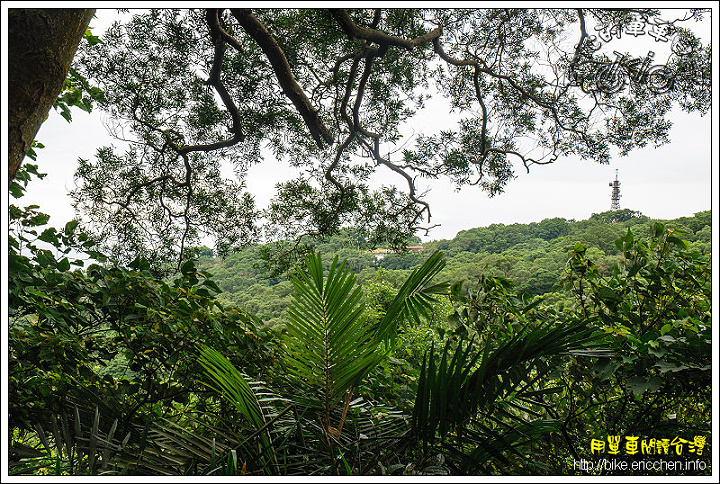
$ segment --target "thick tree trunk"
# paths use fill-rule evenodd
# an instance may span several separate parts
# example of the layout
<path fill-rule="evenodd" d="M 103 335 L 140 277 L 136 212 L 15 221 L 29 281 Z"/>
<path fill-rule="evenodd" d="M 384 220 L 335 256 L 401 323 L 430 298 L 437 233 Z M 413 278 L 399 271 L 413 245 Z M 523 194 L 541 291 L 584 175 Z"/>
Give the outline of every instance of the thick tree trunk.
<path fill-rule="evenodd" d="M 55 100 L 60 93 L 79 43 L 94 13 L 94 9 L 8 9 L 8 128 L 9 182 L 12 182 L 32 142 Z"/>

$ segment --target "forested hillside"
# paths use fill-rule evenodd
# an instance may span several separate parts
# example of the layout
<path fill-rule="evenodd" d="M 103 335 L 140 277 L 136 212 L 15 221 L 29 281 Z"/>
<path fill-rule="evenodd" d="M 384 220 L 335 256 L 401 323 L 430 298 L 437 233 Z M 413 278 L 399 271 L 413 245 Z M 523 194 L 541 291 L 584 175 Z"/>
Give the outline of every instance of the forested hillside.
<path fill-rule="evenodd" d="M 360 284 L 382 279 L 395 287 L 417 266 L 436 250 L 443 251 L 447 264 L 438 277 L 444 280 L 469 282 L 477 280 L 483 272 L 514 281 L 516 291 L 537 295 L 548 293 L 558 281 L 568 261 L 569 253 L 578 241 L 588 247 L 587 256 L 592 258 L 601 274 L 609 275 L 622 258 L 622 252 L 614 243 L 630 229 L 638 236 L 646 237 L 654 221 L 635 211 L 626 209 L 595 214 L 587 220 L 578 221 L 559 218 L 546 219 L 536 223 L 506 225 L 498 224 L 461 231 L 453 240 L 442 240 L 425 243 L 423 252 L 385 253 L 381 258 L 358 247 L 357 236 L 349 230 L 316 245 L 326 261 L 336 255 L 348 261 L 350 268 L 357 273 Z M 219 299 L 245 308 L 268 324 L 281 323 L 291 298 L 292 286 L 287 277 L 280 276 L 270 277 L 259 262 L 259 246 L 252 246 L 222 258 L 212 258 L 212 251 L 206 249 L 200 258 L 199 267 L 209 272 L 223 291 Z M 689 242 L 691 248 L 703 254 L 711 253 L 711 211 L 704 211 L 695 215 L 662 222 L 676 230 Z"/>

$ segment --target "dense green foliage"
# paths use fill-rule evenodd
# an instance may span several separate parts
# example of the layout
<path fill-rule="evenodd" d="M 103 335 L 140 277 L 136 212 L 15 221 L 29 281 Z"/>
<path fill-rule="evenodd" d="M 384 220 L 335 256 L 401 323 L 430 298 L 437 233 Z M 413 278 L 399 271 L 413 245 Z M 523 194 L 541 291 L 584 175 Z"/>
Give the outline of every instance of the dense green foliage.
<path fill-rule="evenodd" d="M 439 252 L 388 254 L 381 260 L 352 246 L 349 233 L 326 242 L 322 250 L 349 255 L 346 262 L 309 254 L 290 279 L 264 279 L 251 249 L 219 261 L 206 249 L 199 262 L 187 261 L 173 279 L 157 279 L 142 259 L 120 266 L 94 250 L 95 243 L 72 222 L 63 229 L 44 228 L 49 219 L 34 207 L 12 207 L 14 230 L 10 238 L 10 353 L 9 386 L 12 473 L 247 474 L 577 474 L 576 460 L 591 457 L 589 439 L 606 440 L 608 436 L 660 438 L 670 435 L 708 443 L 710 406 L 710 274 L 708 248 L 709 212 L 668 222 L 668 227 L 635 214 L 620 222 L 609 222 L 605 213 L 577 223 L 556 219 L 535 224 L 466 230 L 453 240 L 428 243 L 425 250 L 441 245 L 452 257 Z M 527 240 L 544 242 L 566 253 L 552 291 L 539 296 L 523 291 L 501 271 L 536 250 Z M 219 286 L 231 283 L 218 269 L 248 277 L 243 287 L 264 291 L 264 300 L 239 305 L 243 292 L 223 293 Z M 250 305 L 281 313 L 269 325 L 246 310 Z M 26 164 L 16 188 L 21 193 L 37 167 Z M 610 246 L 604 245 L 606 232 L 623 234 Z M 289 305 L 274 295 L 285 284 Z M 482 256 L 509 259 L 492 266 Z"/>
<path fill-rule="evenodd" d="M 646 232 L 651 219 L 627 209 L 620 211 L 595 214 L 588 220 L 576 221 L 554 218 L 531 224 L 495 225 L 462 231 L 454 239 L 426 242 L 423 252 L 404 252 L 384 254 L 382 258 L 359 248 L 353 231 L 344 231 L 316 245 L 317 250 L 327 259 L 336 255 L 347 262 L 351 269 L 357 273 L 358 281 L 364 285 L 381 278 L 397 287 L 405 275 L 436 249 L 445 253 L 446 265 L 439 277 L 444 280 L 474 282 L 485 272 L 512 281 L 517 291 L 537 295 L 548 293 L 558 281 L 567 263 L 569 253 L 578 241 L 588 246 L 588 256 L 592 258 L 602 275 L 608 275 L 622 258 L 622 251 L 616 247 L 615 241 L 630 229 L 639 234 Z M 214 280 L 224 292 L 218 296 L 221 301 L 242 306 L 269 324 L 282 323 L 284 309 L 289 305 L 292 286 L 286 277 L 269 277 L 258 257 L 263 246 L 251 246 L 222 258 L 214 258 L 210 249 L 202 250 L 198 266 L 211 273 Z M 665 222 L 680 232 L 691 248 L 703 254 L 709 254 L 711 245 L 711 213 L 707 211 Z"/>
<path fill-rule="evenodd" d="M 493 195 L 511 178 L 509 154 L 527 165 L 572 153 L 606 162 L 611 145 L 623 151 L 667 139 L 665 115 L 674 100 L 685 109 L 708 110 L 708 52 L 687 29 L 672 27 L 692 49 L 668 63 L 677 85 L 659 94 L 634 78 L 628 96 L 603 90 L 587 71 L 603 58 L 589 49 L 584 29 L 576 49 L 562 52 L 563 29 L 587 18 L 626 25 L 632 20 L 628 11 L 480 10 L 211 10 L 204 11 L 154 10 L 112 28 L 102 41 L 88 32 L 77 71 L 73 69 L 55 108 L 69 121 L 71 106 L 88 111 L 97 102 L 134 133 L 138 144 L 123 155 L 103 147 L 94 162 L 80 160 L 77 203 L 105 226 L 91 235 L 77 219 L 57 230 L 37 205 L 9 206 L 8 271 L 8 468 L 13 475 L 461 475 L 668 474 L 661 468 L 622 471 L 577 466 L 579 462 L 613 454 L 613 444 L 623 443 L 625 461 L 648 462 L 676 456 L 704 464 L 684 473 L 710 475 L 711 340 L 710 211 L 671 221 L 655 221 L 629 210 L 600 213 L 584 221 L 549 219 L 533 224 L 496 225 L 463 231 L 453 239 L 426 243 L 423 251 L 374 255 L 366 250 L 382 241 L 394 247 L 420 243 L 410 236 L 427 207 L 415 194 L 413 181 L 404 195 L 391 186 L 372 193 L 365 184 L 374 167 L 353 161 L 354 154 L 393 169 L 470 183 L 472 178 Z M 281 185 L 265 218 L 272 242 L 227 250 L 255 235 L 260 216 L 242 184 L 221 179 L 219 160 L 227 156 L 241 171 L 261 159 L 259 149 L 267 138 L 275 155 L 307 170 L 307 175 Z M 465 116 L 458 129 L 418 138 L 416 147 L 404 150 L 402 169 L 380 155 L 379 143 L 398 143 L 400 128 L 422 104 L 430 73 L 440 62 L 437 87 Z M 534 72 L 532 42 L 541 42 L 559 68 L 551 82 Z M 24 164 L 8 189 L 16 204 L 33 177 L 43 178 L 35 164 Z M 548 157 L 536 161 L 516 151 L 519 140 L 532 135 Z M 215 235 L 220 258 L 196 243 L 203 232 Z M 595 109 L 581 110 L 580 91 L 595 100 Z M 617 113 L 601 124 L 595 115 L 606 108 Z"/>
<path fill-rule="evenodd" d="M 695 432 L 709 423 L 709 410 L 711 375 L 710 275 L 709 258 L 688 249 L 688 243 L 677 235 L 677 231 L 655 222 L 647 240 L 638 240 L 630 230 L 616 241 L 617 248 L 622 251 L 622 260 L 609 276 L 601 277 L 583 245 L 579 244 L 572 250 L 562 285 L 576 297 L 576 313 L 572 318 L 586 321 L 606 332 L 616 353 L 623 355 L 622 359 L 607 359 L 600 363 L 579 359 L 567 367 L 570 394 L 588 396 L 582 404 L 574 403 L 567 421 L 570 431 L 578 431 L 574 421 L 582 411 L 596 412 L 605 425 L 594 429 L 581 417 L 583 431 L 591 431 L 597 435 L 604 431 L 619 435 L 664 434 L 676 435 Z M 577 379 L 578 375 L 592 375 L 591 381 Z"/>

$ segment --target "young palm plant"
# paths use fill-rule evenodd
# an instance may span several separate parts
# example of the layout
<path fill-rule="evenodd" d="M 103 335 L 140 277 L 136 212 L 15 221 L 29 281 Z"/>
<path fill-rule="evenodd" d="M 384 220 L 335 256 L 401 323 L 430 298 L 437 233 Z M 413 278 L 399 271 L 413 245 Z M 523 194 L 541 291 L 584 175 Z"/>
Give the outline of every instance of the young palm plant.
<path fill-rule="evenodd" d="M 373 323 L 366 317 L 361 288 L 357 285 L 355 276 L 346 263 L 339 263 L 336 256 L 325 275 L 320 254 L 310 254 L 306 257 L 304 270 L 291 277 L 295 290 L 288 314 L 285 366 L 293 388 L 292 402 L 299 410 L 296 417 L 298 428 L 297 438 L 284 449 L 274 445 L 275 452 L 283 455 L 283 462 L 298 462 L 297 455 L 287 455 L 287 449 L 305 451 L 304 461 L 316 461 L 303 469 L 303 473 L 334 471 L 356 472 L 362 466 L 358 458 L 361 439 L 366 444 L 374 440 L 400 434 L 399 428 L 408 429 L 405 425 L 392 425 L 382 428 L 373 422 L 373 412 L 362 398 L 353 398 L 355 389 L 372 368 L 380 362 L 392 348 L 398 329 L 406 322 L 418 321 L 429 314 L 435 295 L 448 291 L 448 283 L 432 284 L 432 279 L 445 266 L 442 253 L 435 253 L 422 265 L 413 271 L 401 288 L 379 323 Z M 256 429 L 262 429 L 264 420 L 254 397 L 238 371 L 219 359 L 217 353 L 205 351 L 202 357 L 207 376 L 215 382 L 214 386 L 244 414 Z M 354 411 L 352 437 L 343 434 L 351 407 Z M 355 450 L 354 459 L 345 457 L 344 451 Z M 208 365 L 207 356 L 212 353 L 215 364 Z M 329 452 L 330 460 L 322 458 L 323 450 Z M 270 448 L 268 440 L 262 448 Z M 287 441 L 288 432 L 281 440 Z"/>
<path fill-rule="evenodd" d="M 287 369 L 292 376 L 312 389 L 308 403 L 319 411 L 318 417 L 327 440 L 331 436 L 337 439 L 341 436 L 344 421 L 354 388 L 371 367 L 376 365 L 383 356 L 371 330 L 365 323 L 362 290 L 356 283 L 354 275 L 345 264 L 338 264 L 337 257 L 331 265 L 328 274 L 325 278 L 320 255 L 311 255 L 306 258 L 307 270 L 291 277 L 295 290 L 293 302 L 288 312 Z M 342 416 L 337 423 L 330 420 L 334 409 L 344 401 Z"/>
<path fill-rule="evenodd" d="M 295 427 L 284 423 L 286 430 L 271 447 L 283 464 L 282 473 L 321 474 L 331 472 L 364 473 L 381 466 L 377 457 L 392 441 L 396 459 L 403 459 L 403 451 L 418 464 L 416 473 L 498 473 L 504 465 L 512 465 L 508 458 L 514 455 L 526 460 L 527 444 L 538 436 L 557 429 L 556 421 L 546 418 L 547 398 L 563 390 L 559 385 L 548 384 L 557 357 L 593 347 L 596 342 L 591 330 L 580 324 L 559 324 L 549 320 L 538 325 L 532 323 L 509 339 L 480 347 L 472 341 L 448 342 L 440 355 L 431 347 L 421 368 L 412 418 L 396 418 L 391 426 L 375 417 L 378 409 L 354 395 L 359 383 L 394 347 L 397 333 L 403 325 L 428 317 L 436 294 L 447 292 L 448 284 L 432 284 L 432 279 L 444 266 L 441 253 L 435 253 L 409 276 L 379 323 L 373 323 L 365 318 L 361 290 L 348 266 L 335 258 L 325 273 L 320 254 L 309 254 L 305 261 L 305 270 L 292 277 L 295 291 L 288 315 L 285 364 L 290 382 Z M 237 371 L 224 363 L 208 374 L 222 392 L 252 423 L 257 435 L 270 426 L 259 412 L 258 401 Z M 430 466 L 429 456 L 447 455 L 442 466 Z"/>
<path fill-rule="evenodd" d="M 295 293 L 288 314 L 287 365 L 288 373 L 309 390 L 304 403 L 315 410 L 327 442 L 340 439 L 355 388 L 367 373 L 382 360 L 391 346 L 385 343 L 395 340 L 395 335 L 402 322 L 417 320 L 430 312 L 434 294 L 447 291 L 448 284 L 431 284 L 431 279 L 444 267 L 444 260 L 441 253 L 435 253 L 406 280 L 381 321 L 376 325 L 368 324 L 361 289 L 356 283 L 355 276 L 345 262 L 341 263 L 335 257 L 325 277 L 320 254 L 311 254 L 306 257 L 306 270 L 292 277 Z M 337 422 L 333 420 L 333 412 L 343 405 Z"/>

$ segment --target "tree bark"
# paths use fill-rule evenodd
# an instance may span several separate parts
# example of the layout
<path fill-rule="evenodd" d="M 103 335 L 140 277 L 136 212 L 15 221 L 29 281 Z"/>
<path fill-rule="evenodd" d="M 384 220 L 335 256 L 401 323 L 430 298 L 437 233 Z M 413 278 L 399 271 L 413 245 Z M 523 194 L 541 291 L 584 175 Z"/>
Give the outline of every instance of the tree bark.
<path fill-rule="evenodd" d="M 95 10 L 91 9 L 8 9 L 8 128 L 9 184 L 13 180 L 25 156 L 56 98 L 61 92 L 74 55 Z"/>

